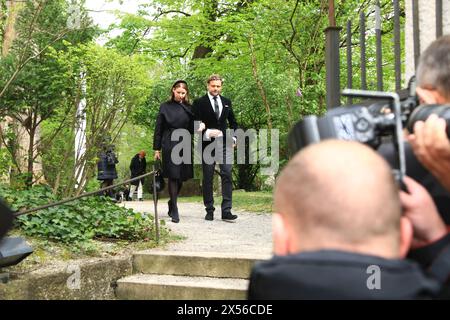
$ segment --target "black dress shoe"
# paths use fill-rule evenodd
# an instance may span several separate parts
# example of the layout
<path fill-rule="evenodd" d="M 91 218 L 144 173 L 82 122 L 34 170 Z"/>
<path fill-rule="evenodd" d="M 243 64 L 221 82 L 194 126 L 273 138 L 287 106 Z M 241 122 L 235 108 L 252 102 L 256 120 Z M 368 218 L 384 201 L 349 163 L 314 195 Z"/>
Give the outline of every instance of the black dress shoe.
<path fill-rule="evenodd" d="M 228 214 L 222 214 L 222 220 L 229 220 L 229 221 L 237 219 L 239 217 L 236 215 L 234 215 L 230 213 L 226 213 Z"/>
<path fill-rule="evenodd" d="M 175 223 L 179 223 L 179 221 L 180 221 L 178 212 L 174 212 L 176 213 L 171 213 L 171 217 L 172 219 L 171 221 Z"/>
<path fill-rule="evenodd" d="M 205 216 L 205 220 L 211 221 L 214 220 L 214 216 L 213 213 L 207 213 Z"/>
<path fill-rule="evenodd" d="M 172 220 L 171 221 L 175 223 L 179 223 L 180 219 L 178 218 L 172 217 Z"/>

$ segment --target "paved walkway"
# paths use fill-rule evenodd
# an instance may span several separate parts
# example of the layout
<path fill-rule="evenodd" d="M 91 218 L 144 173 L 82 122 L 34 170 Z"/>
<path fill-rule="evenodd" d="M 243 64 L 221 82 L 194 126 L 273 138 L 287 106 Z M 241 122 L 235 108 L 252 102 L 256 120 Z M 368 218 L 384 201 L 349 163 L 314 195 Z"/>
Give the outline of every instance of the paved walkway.
<path fill-rule="evenodd" d="M 236 222 L 225 222 L 220 219 L 220 210 L 216 209 L 215 220 L 211 221 L 204 220 L 205 213 L 203 204 L 199 203 L 179 203 L 180 221 L 178 224 L 172 223 L 167 214 L 167 199 L 162 199 L 158 204 L 158 211 L 160 219 L 165 220 L 167 227 L 177 234 L 185 237 L 187 239 L 170 244 L 163 250 L 174 251 L 182 251 L 216 253 L 256 254 L 270 255 L 272 251 L 271 218 L 271 214 L 264 214 L 238 211 L 234 210 L 232 211 L 239 216 Z M 154 203 L 150 201 L 134 202 L 125 202 L 123 205 L 128 208 L 132 208 L 139 212 L 153 212 Z"/>

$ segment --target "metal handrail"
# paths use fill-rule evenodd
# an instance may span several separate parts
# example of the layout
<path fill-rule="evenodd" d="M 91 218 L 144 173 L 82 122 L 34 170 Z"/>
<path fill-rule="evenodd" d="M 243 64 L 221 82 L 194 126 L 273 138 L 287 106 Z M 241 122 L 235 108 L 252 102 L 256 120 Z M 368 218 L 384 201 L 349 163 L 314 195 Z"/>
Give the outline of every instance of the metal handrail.
<path fill-rule="evenodd" d="M 64 199 L 60 201 L 48 204 L 34 208 L 20 211 L 15 211 L 13 216 L 17 217 L 53 207 L 57 206 L 80 199 L 86 197 L 93 196 L 108 190 L 116 188 L 134 181 L 139 180 L 148 176 L 153 175 L 153 196 L 155 211 L 155 220 L 156 238 L 156 242 L 159 243 L 160 234 L 157 207 L 158 196 L 156 190 L 156 178 L 157 169 L 150 172 L 131 179 L 126 180 L 117 184 L 113 185 L 94 191 L 86 193 L 70 198 Z"/>

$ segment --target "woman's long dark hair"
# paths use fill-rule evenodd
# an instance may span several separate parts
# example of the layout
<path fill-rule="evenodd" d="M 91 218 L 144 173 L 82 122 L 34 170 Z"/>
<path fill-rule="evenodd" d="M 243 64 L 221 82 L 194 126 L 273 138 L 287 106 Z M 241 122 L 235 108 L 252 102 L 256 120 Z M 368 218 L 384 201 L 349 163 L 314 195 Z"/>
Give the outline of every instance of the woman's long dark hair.
<path fill-rule="evenodd" d="M 187 83 L 183 80 L 177 80 L 173 85 L 171 91 L 171 101 L 173 102 L 175 101 L 174 90 L 181 87 L 181 88 L 185 89 L 187 93 L 183 104 L 190 105 L 189 93 L 189 89 Z"/>

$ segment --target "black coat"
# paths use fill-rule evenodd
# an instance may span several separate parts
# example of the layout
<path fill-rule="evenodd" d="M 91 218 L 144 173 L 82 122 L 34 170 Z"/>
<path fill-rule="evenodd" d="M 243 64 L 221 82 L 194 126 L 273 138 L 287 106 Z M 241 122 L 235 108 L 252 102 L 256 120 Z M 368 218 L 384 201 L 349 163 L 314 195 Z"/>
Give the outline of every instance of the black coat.
<path fill-rule="evenodd" d="M 116 164 L 119 162 L 114 152 L 110 151 L 105 152 L 102 152 L 99 157 L 100 158 L 98 164 L 97 163 L 98 169 L 98 175 L 97 179 L 100 180 L 110 180 L 117 179 L 117 177 Z"/>
<path fill-rule="evenodd" d="M 131 178 L 134 178 L 139 176 L 145 174 L 146 170 L 146 158 L 139 158 L 139 154 L 136 154 L 132 159 L 130 164 Z M 139 180 L 144 186 L 144 178 L 142 178 L 142 179 L 131 182 L 131 184 L 137 186 L 139 185 Z"/>
<path fill-rule="evenodd" d="M 208 95 L 206 95 L 194 101 L 193 108 L 195 119 L 201 121 L 205 123 L 206 129 L 217 129 L 223 132 L 224 137 L 231 138 L 230 136 L 225 133 L 228 128 L 235 130 L 239 129 L 233 112 L 231 100 L 224 97 L 220 96 L 221 102 L 222 100 L 223 109 L 219 119 L 217 119 L 212 107 L 211 102 Z M 203 142 L 203 147 L 205 147 L 210 143 L 209 141 Z"/>
<path fill-rule="evenodd" d="M 190 106 L 171 101 L 168 102 L 161 104 L 156 123 L 154 134 L 153 149 L 162 151 L 162 163 L 163 177 L 167 178 L 178 179 L 185 181 L 193 177 L 192 150 L 189 163 L 176 164 L 172 162 L 171 157 L 172 150 L 182 140 L 181 136 L 178 141 L 171 141 L 172 132 L 177 129 L 183 129 L 188 130 L 192 135 L 194 127 L 194 115 Z M 191 148 L 192 139 L 189 143 L 189 147 Z M 184 155 L 181 151 L 180 156 Z"/>
<path fill-rule="evenodd" d="M 286 256 L 277 256 L 268 261 L 259 263 L 253 268 L 250 280 L 248 296 L 249 299 L 295 300 L 324 299 L 423 299 L 437 297 L 443 285 L 435 279 L 427 276 L 417 263 L 407 260 L 382 259 L 378 257 L 339 251 L 315 251 Z M 378 266 L 380 270 L 380 283 L 381 289 L 369 289 L 368 284 L 375 283 L 369 279 L 375 272 L 367 270 L 372 266 Z"/>

